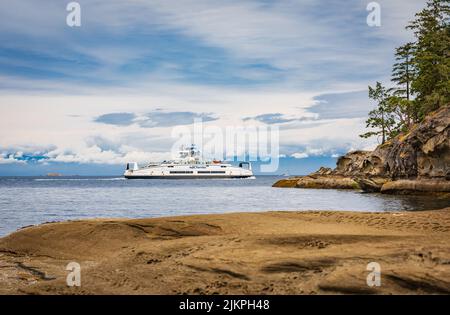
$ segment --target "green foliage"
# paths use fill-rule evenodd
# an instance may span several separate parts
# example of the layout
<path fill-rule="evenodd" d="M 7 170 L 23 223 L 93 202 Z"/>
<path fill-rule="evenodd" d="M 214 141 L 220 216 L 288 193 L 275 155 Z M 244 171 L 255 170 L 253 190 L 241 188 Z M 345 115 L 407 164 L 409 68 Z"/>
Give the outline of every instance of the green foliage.
<path fill-rule="evenodd" d="M 425 9 L 416 14 L 416 19 L 409 24 L 407 28 L 413 30 L 416 40 L 414 44 L 415 48 L 412 61 L 417 72 L 411 86 L 417 92 L 417 101 L 420 105 L 419 108 L 419 119 L 423 118 L 426 114 L 443 106 L 450 102 L 450 23 L 449 25 L 450 4 L 450 0 L 429 0 Z"/>
<path fill-rule="evenodd" d="M 381 137 L 381 143 L 385 143 L 385 141 L 399 134 L 401 127 L 396 116 L 396 112 L 392 108 L 395 104 L 396 97 L 392 95 L 392 90 L 384 88 L 381 83 L 377 81 L 375 88 L 369 87 L 369 97 L 377 102 L 378 106 L 373 110 L 369 112 L 369 116 L 366 122 L 366 127 L 373 129 L 359 136 L 365 138 L 375 136 Z"/>
<path fill-rule="evenodd" d="M 414 64 L 412 60 L 415 49 L 414 43 L 408 43 L 396 49 L 395 58 L 396 62 L 393 66 L 392 75 L 391 81 L 395 82 L 398 86 L 394 94 L 398 96 L 403 97 L 409 100 L 413 92 L 411 89 L 411 81 L 415 78 L 416 74 Z"/>
<path fill-rule="evenodd" d="M 414 91 L 411 87 L 411 83 L 416 77 L 416 69 L 413 60 L 413 55 L 415 51 L 414 43 L 408 43 L 398 48 L 397 47 L 395 56 L 396 62 L 393 66 L 391 82 L 396 83 L 397 87 L 395 89 L 393 94 L 396 98 L 392 100 L 396 102 L 398 106 L 394 106 L 393 108 L 399 116 L 401 122 L 409 128 L 413 122 L 417 122 L 418 118 L 418 114 L 414 105 L 412 98 Z"/>
<path fill-rule="evenodd" d="M 413 30 L 416 41 L 406 44 L 396 49 L 395 60 L 392 71 L 391 81 L 395 84 L 395 88 L 387 89 L 378 81 L 375 88 L 369 87 L 369 97 L 377 102 L 377 107 L 369 113 L 366 126 L 372 130 L 359 136 L 366 138 L 373 136 L 381 137 L 382 143 L 402 132 L 408 131 L 414 123 L 420 122 L 427 114 L 443 106 L 450 104 L 450 0 L 428 0 L 425 8 L 415 15 L 415 19 L 405 28 Z"/>

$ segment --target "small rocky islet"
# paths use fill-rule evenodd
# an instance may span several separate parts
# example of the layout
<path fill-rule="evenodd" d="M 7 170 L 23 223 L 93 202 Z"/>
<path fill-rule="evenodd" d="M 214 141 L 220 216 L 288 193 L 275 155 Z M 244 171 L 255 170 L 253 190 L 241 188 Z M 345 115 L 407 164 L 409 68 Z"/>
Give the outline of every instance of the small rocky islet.
<path fill-rule="evenodd" d="M 378 146 L 374 151 L 352 151 L 339 158 L 335 169 L 322 167 L 317 171 L 308 175 L 287 178 L 278 181 L 272 186 L 279 187 L 329 189 L 351 189 L 362 190 L 366 192 L 379 192 L 389 194 L 439 194 L 450 198 L 450 104 L 430 114 L 420 123 L 416 125 L 406 134 L 402 134 Z"/>

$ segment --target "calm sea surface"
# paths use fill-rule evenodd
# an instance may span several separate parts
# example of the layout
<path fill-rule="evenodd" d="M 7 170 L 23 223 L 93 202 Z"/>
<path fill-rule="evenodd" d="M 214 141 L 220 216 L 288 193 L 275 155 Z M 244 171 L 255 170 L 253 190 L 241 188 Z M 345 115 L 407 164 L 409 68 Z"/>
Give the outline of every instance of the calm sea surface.
<path fill-rule="evenodd" d="M 281 177 L 271 176 L 261 176 L 254 179 L 202 180 L 127 180 L 117 177 L 60 177 L 56 178 L 40 177 L 0 177 L 0 237 L 21 227 L 45 222 L 87 218 L 110 217 L 128 217 L 133 218 L 247 211 L 284 210 L 338 210 L 383 211 L 415 210 L 434 209 L 450 206 L 450 200 L 433 197 L 392 196 L 377 194 L 366 194 L 357 192 L 340 190 L 290 189 L 272 188 L 272 184 Z"/>

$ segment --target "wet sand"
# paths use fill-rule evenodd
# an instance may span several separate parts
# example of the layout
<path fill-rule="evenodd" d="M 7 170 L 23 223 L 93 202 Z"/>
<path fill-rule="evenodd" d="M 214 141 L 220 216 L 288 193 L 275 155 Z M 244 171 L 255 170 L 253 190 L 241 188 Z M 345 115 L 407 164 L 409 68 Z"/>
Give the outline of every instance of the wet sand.
<path fill-rule="evenodd" d="M 125 220 L 121 219 L 90 220 L 43 224 L 22 229 L 0 240 L 0 294 L 392 294 L 450 294 L 450 208 L 439 210 L 416 212 L 369 213 L 325 211 L 242 213 Z M 81 287 L 68 287 L 66 283 L 66 267 L 69 262 L 78 262 L 81 266 Z M 366 284 L 367 266 L 372 261 L 381 265 L 381 287 L 370 287 Z"/>

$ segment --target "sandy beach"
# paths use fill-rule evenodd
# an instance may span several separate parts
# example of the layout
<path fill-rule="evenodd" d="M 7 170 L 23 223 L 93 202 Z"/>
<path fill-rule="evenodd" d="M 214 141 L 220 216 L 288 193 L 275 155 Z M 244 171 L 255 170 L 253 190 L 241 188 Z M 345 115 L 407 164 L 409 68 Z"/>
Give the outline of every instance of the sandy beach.
<path fill-rule="evenodd" d="M 24 228 L 0 240 L 0 294 L 7 294 L 395 294 L 450 294 L 450 208 L 440 210 L 416 212 L 371 213 L 326 211 L 241 213 L 126 220 L 122 219 L 87 220 L 45 224 Z M 68 262 L 78 262 L 81 266 L 81 287 L 68 287 L 66 282 Z M 381 265 L 381 287 L 369 287 L 366 282 L 367 266 L 372 261 Z"/>

